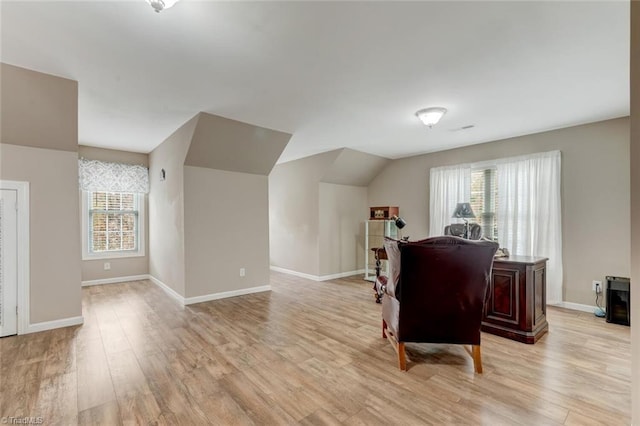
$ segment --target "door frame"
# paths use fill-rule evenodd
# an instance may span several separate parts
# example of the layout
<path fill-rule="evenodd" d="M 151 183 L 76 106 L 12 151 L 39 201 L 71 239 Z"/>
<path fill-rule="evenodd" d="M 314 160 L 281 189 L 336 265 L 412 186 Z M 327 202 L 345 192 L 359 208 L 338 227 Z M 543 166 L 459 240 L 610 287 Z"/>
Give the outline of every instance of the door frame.
<path fill-rule="evenodd" d="M 17 196 L 17 287 L 17 302 L 18 306 L 17 331 L 18 335 L 24 334 L 28 332 L 30 317 L 30 289 L 29 230 L 30 226 L 29 205 L 29 182 L 6 180 L 0 180 L 0 189 L 5 190 L 17 190 Z"/>

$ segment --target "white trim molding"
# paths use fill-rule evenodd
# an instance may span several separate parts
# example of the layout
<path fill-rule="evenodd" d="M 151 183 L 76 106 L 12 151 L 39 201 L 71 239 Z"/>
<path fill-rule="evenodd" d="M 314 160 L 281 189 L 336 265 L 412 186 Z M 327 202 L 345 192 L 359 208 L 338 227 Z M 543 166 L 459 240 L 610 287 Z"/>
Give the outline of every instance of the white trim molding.
<path fill-rule="evenodd" d="M 120 283 L 145 280 L 150 279 L 150 274 L 144 274 L 141 275 L 117 277 L 105 279 L 89 280 L 81 282 L 82 287 L 98 285 Z"/>
<path fill-rule="evenodd" d="M 17 280 L 18 290 L 17 294 L 18 316 L 17 331 L 18 335 L 27 333 L 30 326 L 30 248 L 30 216 L 29 209 L 30 207 L 29 182 L 23 181 L 0 180 L 0 189 L 17 190 L 17 206 L 18 210 L 17 221 Z"/>
<path fill-rule="evenodd" d="M 149 280 L 153 283 L 159 287 L 164 291 L 170 296 L 177 301 L 184 307 L 185 298 L 160 280 L 153 276 L 149 274 Z"/>
<path fill-rule="evenodd" d="M 270 270 L 287 274 L 307 279 L 315 281 L 319 281 L 319 277 L 313 275 L 295 271 L 275 266 L 270 266 Z"/>
<path fill-rule="evenodd" d="M 137 209 L 137 249 L 124 251 L 109 251 L 94 253 L 90 252 L 89 219 L 90 198 L 88 191 L 80 191 L 81 207 L 80 215 L 81 219 L 81 226 L 82 260 L 99 260 L 123 258 L 143 257 L 146 255 L 145 236 L 147 224 L 145 213 L 145 207 L 146 199 L 145 194 L 139 193 L 134 193 L 135 201 Z"/>
<path fill-rule="evenodd" d="M 159 287 L 175 300 L 179 302 L 183 306 L 215 300 L 233 297 L 255 293 L 269 291 L 271 291 L 271 286 L 269 285 L 248 288 L 210 294 L 186 298 L 182 296 L 163 282 L 149 274 L 149 280 Z"/>
<path fill-rule="evenodd" d="M 188 305 L 221 299 L 256 293 L 262 292 L 271 291 L 271 285 L 261 286 L 235 290 L 192 297 L 186 298 L 184 300 L 184 304 Z"/>
<path fill-rule="evenodd" d="M 546 305 L 556 307 L 579 311 L 586 312 L 594 313 L 596 309 L 600 309 L 596 306 L 594 306 L 564 301 L 556 304 L 550 304 Z M 604 311 L 604 307 L 602 310 Z"/>
<path fill-rule="evenodd" d="M 340 273 L 328 275 L 319 276 L 319 281 L 324 281 L 342 278 L 358 275 L 364 275 L 365 270 L 363 269 L 359 269 L 361 270 L 357 270 Z"/>
<path fill-rule="evenodd" d="M 308 274 L 287 269 L 271 265 L 270 268 L 273 271 L 279 272 L 303 278 L 319 282 L 347 277 L 362 274 L 366 271 L 363 269 L 351 271 L 335 274 L 319 276 L 315 275 Z"/>
<path fill-rule="evenodd" d="M 41 322 L 29 325 L 25 333 L 25 334 L 38 332 L 50 330 L 65 327 L 80 325 L 82 325 L 84 321 L 82 316 L 75 316 L 77 317 L 72 317 L 49 321 Z"/>

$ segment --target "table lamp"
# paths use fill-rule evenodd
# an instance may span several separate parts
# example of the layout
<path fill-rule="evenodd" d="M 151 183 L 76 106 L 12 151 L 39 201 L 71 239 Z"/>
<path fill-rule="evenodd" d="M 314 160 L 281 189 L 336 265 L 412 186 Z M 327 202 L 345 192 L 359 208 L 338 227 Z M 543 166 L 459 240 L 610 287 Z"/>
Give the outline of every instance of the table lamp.
<path fill-rule="evenodd" d="M 398 238 L 400 238 L 400 230 L 406 226 L 406 221 L 398 216 L 397 215 L 393 215 L 391 218 L 391 220 L 393 220 L 395 224 L 398 229 Z M 405 240 L 409 238 L 408 237 L 404 238 L 401 239 Z"/>

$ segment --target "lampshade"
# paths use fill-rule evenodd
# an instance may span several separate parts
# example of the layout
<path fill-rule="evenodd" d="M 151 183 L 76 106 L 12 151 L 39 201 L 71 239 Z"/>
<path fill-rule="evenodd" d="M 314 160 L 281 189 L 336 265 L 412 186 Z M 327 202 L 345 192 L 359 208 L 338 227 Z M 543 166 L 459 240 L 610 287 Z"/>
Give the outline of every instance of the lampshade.
<path fill-rule="evenodd" d="M 470 204 L 471 203 L 457 203 L 456 207 L 453 213 L 452 218 L 460 218 L 464 219 L 475 218 L 475 215 Z"/>
<path fill-rule="evenodd" d="M 406 225 L 406 221 L 396 215 L 393 215 L 391 219 L 395 221 L 395 224 L 398 229 L 401 229 L 405 227 Z"/>
<path fill-rule="evenodd" d="M 415 114 L 425 125 L 431 128 L 433 125 L 437 124 L 442 117 L 447 111 L 447 109 L 442 107 L 434 107 L 430 108 L 427 108 L 419 110 Z"/>
<path fill-rule="evenodd" d="M 179 0 L 146 0 L 152 7 L 157 13 L 165 9 L 167 9 L 173 6 Z"/>

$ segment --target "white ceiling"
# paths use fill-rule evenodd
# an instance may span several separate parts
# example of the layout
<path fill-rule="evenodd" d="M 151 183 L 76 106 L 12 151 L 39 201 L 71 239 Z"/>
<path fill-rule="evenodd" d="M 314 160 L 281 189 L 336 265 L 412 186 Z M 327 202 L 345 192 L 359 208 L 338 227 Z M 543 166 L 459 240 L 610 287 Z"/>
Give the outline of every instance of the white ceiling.
<path fill-rule="evenodd" d="M 293 134 L 280 162 L 346 146 L 390 159 L 629 115 L 629 1 L 575 2 L 394 2 L 209 2 L 184 0 L 157 15 L 145 1 L 1 2 L 1 61 L 79 81 L 79 140 L 80 144 L 148 153 L 194 114 L 202 111 Z M 443 105 L 450 112 L 430 131 L 412 114 L 420 108 Z M 465 125 L 476 125 L 471 130 L 459 130 Z"/>

